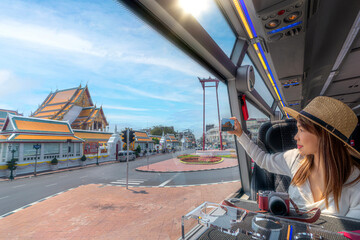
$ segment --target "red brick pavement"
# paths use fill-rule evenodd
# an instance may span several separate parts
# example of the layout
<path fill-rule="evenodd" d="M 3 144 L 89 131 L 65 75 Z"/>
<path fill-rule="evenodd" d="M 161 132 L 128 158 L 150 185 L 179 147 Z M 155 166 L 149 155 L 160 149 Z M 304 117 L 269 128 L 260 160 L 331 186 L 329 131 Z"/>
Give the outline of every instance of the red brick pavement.
<path fill-rule="evenodd" d="M 125 187 L 96 185 L 92 184 L 79 187 L 34 205 L 4 218 L 0 220 L 0 239 L 34 239 L 38 240 L 47 239 L 152 239 L 178 239 L 181 235 L 181 216 L 185 214 L 205 201 L 220 202 L 234 193 L 241 187 L 239 182 L 222 184 L 172 188 L 131 188 L 127 191 Z"/>
<path fill-rule="evenodd" d="M 136 168 L 136 170 L 142 171 L 157 172 L 177 172 L 196 171 L 207 170 L 220 169 L 225 168 L 234 167 L 238 165 L 238 163 L 237 159 L 233 158 L 224 158 L 224 161 L 220 163 L 209 165 L 201 165 L 187 164 L 181 163 L 179 159 L 175 158 L 174 158 L 167 160 L 153 164 L 148 165 Z"/>

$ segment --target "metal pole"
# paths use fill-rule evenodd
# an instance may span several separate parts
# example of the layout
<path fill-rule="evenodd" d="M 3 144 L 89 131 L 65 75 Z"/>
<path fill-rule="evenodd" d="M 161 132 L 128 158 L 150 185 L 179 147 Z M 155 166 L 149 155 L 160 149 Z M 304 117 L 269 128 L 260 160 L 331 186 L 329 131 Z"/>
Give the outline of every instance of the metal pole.
<path fill-rule="evenodd" d="M 149 171 L 149 154 L 147 152 L 147 167 Z"/>
<path fill-rule="evenodd" d="M 69 141 L 67 141 L 67 168 L 69 168 Z"/>
<path fill-rule="evenodd" d="M 99 160 L 99 143 L 97 143 L 97 163 L 95 164 L 99 165 L 98 158 Z"/>
<path fill-rule="evenodd" d="M 219 126 L 219 130 L 220 146 L 220 150 L 223 150 L 222 137 L 221 127 L 220 116 L 219 106 L 218 93 L 218 86 L 219 82 L 216 82 L 216 96 L 217 102 L 218 116 Z"/>
<path fill-rule="evenodd" d="M 34 175 L 36 178 L 37 174 L 37 163 L 38 149 L 36 149 L 36 155 L 35 162 Z"/>
<path fill-rule="evenodd" d="M 205 88 L 204 83 L 202 83 L 203 89 L 203 152 L 205 149 Z"/>
<path fill-rule="evenodd" d="M 126 189 L 128 189 L 128 179 L 129 163 L 129 129 L 127 129 L 127 165 L 126 180 Z"/>

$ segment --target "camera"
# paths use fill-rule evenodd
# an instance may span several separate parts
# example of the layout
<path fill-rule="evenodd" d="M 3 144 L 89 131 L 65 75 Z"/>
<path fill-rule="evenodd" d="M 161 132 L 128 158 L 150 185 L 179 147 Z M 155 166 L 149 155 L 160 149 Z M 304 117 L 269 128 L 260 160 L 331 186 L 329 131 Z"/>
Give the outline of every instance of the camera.
<path fill-rule="evenodd" d="M 268 211 L 275 215 L 288 215 L 289 213 L 289 203 L 290 201 L 289 194 L 284 192 L 264 191 L 259 190 L 257 200 L 258 201 L 258 205 L 261 210 Z"/>
<path fill-rule="evenodd" d="M 234 131 L 235 129 L 235 121 L 233 119 L 223 118 L 221 121 L 221 130 L 222 132 L 229 131 Z"/>

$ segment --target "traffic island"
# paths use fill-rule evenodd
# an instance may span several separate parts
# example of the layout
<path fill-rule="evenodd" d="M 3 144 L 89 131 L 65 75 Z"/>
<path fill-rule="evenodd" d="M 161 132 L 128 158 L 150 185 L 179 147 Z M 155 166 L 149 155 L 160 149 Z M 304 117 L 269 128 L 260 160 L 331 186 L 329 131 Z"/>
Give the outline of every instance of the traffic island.
<path fill-rule="evenodd" d="M 153 164 L 147 165 L 140 167 L 136 168 L 137 171 L 148 172 L 160 172 L 158 173 L 165 172 L 169 173 L 172 172 L 186 172 L 205 171 L 235 167 L 238 166 L 238 162 L 236 158 L 221 158 L 224 160 L 216 164 L 185 164 L 181 162 L 178 158 L 173 158 L 168 160 L 167 160 Z"/>

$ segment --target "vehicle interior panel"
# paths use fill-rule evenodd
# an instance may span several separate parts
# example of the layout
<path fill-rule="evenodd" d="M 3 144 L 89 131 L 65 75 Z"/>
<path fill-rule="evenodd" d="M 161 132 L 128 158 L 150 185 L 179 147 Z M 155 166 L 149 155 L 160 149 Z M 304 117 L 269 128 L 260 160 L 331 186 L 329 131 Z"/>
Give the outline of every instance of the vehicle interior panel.
<path fill-rule="evenodd" d="M 296 148 L 296 142 L 293 137 L 294 137 L 297 131 L 296 122 L 293 118 L 289 120 L 284 120 L 269 122 L 262 124 L 259 129 L 257 143 L 260 148 L 268 153 L 272 153 L 281 152 L 291 149 Z M 254 167 L 252 176 L 251 181 L 251 199 L 256 200 L 256 193 L 260 190 L 269 190 L 281 192 L 287 192 L 291 180 L 288 176 L 284 176 L 279 174 L 274 174 L 262 169 L 254 162 Z"/>

